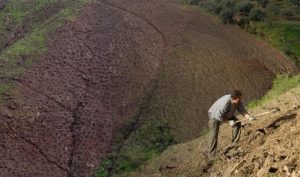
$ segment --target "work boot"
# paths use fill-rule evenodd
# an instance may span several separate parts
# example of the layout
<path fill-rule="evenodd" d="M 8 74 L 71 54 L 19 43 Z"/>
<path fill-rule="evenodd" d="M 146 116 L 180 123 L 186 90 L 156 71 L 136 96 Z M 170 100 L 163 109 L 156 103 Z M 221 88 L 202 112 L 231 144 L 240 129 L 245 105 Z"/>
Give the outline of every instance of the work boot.
<path fill-rule="evenodd" d="M 225 147 L 223 153 L 223 155 L 225 155 L 232 149 L 236 149 L 238 146 L 234 143 L 232 144 L 231 144 Z"/>

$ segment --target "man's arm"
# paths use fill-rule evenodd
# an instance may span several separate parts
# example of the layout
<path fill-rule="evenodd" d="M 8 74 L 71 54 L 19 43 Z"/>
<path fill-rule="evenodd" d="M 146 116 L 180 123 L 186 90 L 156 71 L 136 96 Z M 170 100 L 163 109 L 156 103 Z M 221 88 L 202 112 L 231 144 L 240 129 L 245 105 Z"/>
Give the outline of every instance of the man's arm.
<path fill-rule="evenodd" d="M 245 117 L 249 119 L 250 120 L 254 120 L 255 118 L 255 117 L 249 114 L 247 110 L 246 110 L 244 105 L 243 102 L 240 102 L 240 103 L 237 108 L 237 109 L 239 112 L 241 114 Z"/>

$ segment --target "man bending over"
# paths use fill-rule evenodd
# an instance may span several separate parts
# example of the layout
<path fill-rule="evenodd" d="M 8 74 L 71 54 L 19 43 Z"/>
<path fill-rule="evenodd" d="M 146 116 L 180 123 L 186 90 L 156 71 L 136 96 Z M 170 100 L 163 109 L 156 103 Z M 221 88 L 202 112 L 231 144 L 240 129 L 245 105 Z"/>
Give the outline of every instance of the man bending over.
<path fill-rule="evenodd" d="M 234 144 L 238 142 L 240 138 L 241 130 L 241 123 L 236 121 L 238 120 L 236 116 L 235 115 L 236 110 L 245 117 L 252 121 L 256 118 L 250 115 L 249 115 L 243 104 L 242 99 L 242 95 L 241 91 L 237 90 L 234 90 L 231 94 L 225 95 L 218 99 L 210 108 L 208 112 L 209 118 L 210 135 L 209 144 L 209 149 L 208 147 L 209 155 L 210 157 L 214 157 L 216 154 L 218 138 L 219 128 L 221 123 L 225 122 L 229 122 L 229 123 L 232 128 L 232 139 L 231 144 Z"/>

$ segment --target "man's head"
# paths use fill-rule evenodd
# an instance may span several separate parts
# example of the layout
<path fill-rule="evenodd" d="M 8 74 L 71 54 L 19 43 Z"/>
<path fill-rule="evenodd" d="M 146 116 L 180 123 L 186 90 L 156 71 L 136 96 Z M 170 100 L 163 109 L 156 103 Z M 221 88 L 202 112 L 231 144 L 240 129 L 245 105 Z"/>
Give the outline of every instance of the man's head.
<path fill-rule="evenodd" d="M 237 105 L 238 104 L 239 104 L 242 98 L 242 94 L 241 91 L 237 90 L 234 90 L 231 94 L 231 101 L 232 103 Z"/>

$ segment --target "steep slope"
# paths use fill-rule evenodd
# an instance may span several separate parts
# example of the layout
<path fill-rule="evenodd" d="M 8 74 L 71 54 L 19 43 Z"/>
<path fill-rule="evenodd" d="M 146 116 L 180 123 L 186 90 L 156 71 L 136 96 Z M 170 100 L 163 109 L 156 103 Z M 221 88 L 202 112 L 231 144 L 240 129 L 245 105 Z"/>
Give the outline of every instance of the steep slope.
<path fill-rule="evenodd" d="M 154 1 L 125 1 L 117 0 L 115 3 L 151 21 L 154 23 L 164 36 L 170 48 L 168 55 L 164 55 L 163 62 L 156 89 L 150 104 L 144 119 L 151 117 L 157 117 L 168 121 L 174 131 L 175 136 L 177 141 L 184 141 L 198 136 L 201 131 L 202 124 L 206 124 L 207 108 L 217 97 L 232 90 L 232 88 L 238 88 L 244 91 L 247 100 L 261 97 L 266 90 L 270 88 L 275 73 L 282 73 L 286 72 L 293 73 L 296 69 L 291 62 L 276 50 L 255 39 L 234 26 L 225 26 L 214 18 L 196 9 L 191 9 L 190 7 L 180 6 L 172 1 L 166 1 L 162 2 Z"/>
<path fill-rule="evenodd" d="M 90 1 L 81 8 L 76 18 L 73 18 L 54 32 L 46 33 L 47 41 L 45 48 L 40 48 L 44 53 L 34 53 L 35 60 L 30 60 L 32 56 L 26 53 L 17 57 L 17 62 L 11 62 L 14 57 L 27 46 L 22 35 L 4 46 L 1 56 L 4 80 L 12 85 L 10 91 L 2 94 L 1 107 L 1 144 L 0 151 L 2 155 L 0 176 L 73 177 L 86 177 L 92 175 L 103 159 L 112 152 L 120 152 L 126 145 L 127 140 L 147 119 L 165 120 L 171 126 L 173 134 L 179 142 L 198 136 L 201 130 L 206 124 L 206 110 L 210 103 L 218 96 L 230 90 L 234 87 L 241 88 L 246 94 L 247 101 L 250 97 L 258 98 L 269 88 L 276 73 L 288 72 L 292 73 L 297 70 L 296 66 L 277 51 L 258 41 L 234 27 L 225 27 L 206 14 L 182 7 L 174 1 L 146 0 L 139 1 L 131 0 L 100 1 Z M 11 74 L 10 63 L 21 68 L 17 73 Z M 124 136 L 119 139 L 120 130 L 125 127 Z M 36 49 L 40 49 L 35 41 L 31 43 Z M 68 1 L 65 5 L 72 5 L 73 1 Z M 30 32 L 32 25 L 26 32 Z M 58 4 L 65 1 L 57 1 Z"/>
<path fill-rule="evenodd" d="M 298 86 L 279 95 L 265 102 L 259 106 L 250 110 L 251 113 L 256 114 L 266 111 L 275 107 L 280 108 L 280 112 L 263 116 L 252 122 L 243 122 L 244 126 L 242 134 L 241 141 L 224 156 L 223 150 L 230 141 L 231 135 L 231 129 L 229 125 L 223 124 L 220 129 L 220 134 L 217 158 L 211 163 L 207 164 L 207 152 L 205 151 L 207 147 L 208 135 L 203 136 L 190 142 L 173 146 L 164 152 L 158 157 L 140 169 L 138 173 L 127 174 L 127 176 L 137 176 L 158 177 L 162 176 L 166 177 L 183 176 L 193 177 L 208 176 L 231 176 L 256 176 L 260 177 L 267 176 L 291 176 L 295 177 L 300 176 L 299 139 L 300 133 L 299 129 L 300 123 L 299 109 L 300 81 L 298 76 Z"/>

